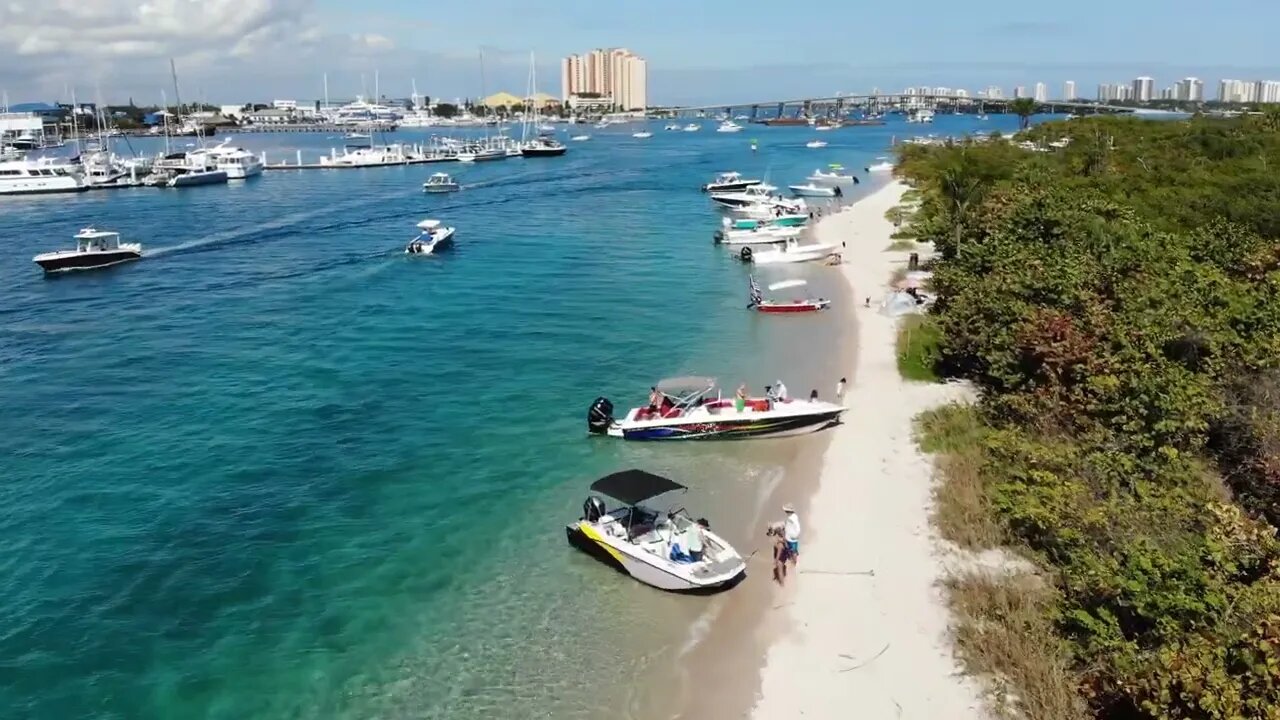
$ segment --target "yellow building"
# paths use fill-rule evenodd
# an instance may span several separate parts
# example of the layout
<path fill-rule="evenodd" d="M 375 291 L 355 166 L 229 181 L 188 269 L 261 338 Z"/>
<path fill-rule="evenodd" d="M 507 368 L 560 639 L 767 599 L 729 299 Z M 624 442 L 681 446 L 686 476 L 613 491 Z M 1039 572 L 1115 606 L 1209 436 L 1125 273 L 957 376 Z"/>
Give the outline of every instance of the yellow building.
<path fill-rule="evenodd" d="M 481 104 L 491 108 L 518 106 L 525 106 L 525 99 L 506 92 L 499 92 L 482 100 Z M 559 99 L 546 93 L 537 93 L 529 99 L 541 110 L 553 106 L 557 106 L 561 103 Z"/>

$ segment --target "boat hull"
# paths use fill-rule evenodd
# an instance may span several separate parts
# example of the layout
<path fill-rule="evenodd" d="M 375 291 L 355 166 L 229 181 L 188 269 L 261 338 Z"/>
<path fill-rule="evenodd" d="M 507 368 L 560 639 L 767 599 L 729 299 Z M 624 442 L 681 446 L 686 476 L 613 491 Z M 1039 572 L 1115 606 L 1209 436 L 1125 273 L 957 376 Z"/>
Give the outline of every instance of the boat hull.
<path fill-rule="evenodd" d="M 758 304 L 754 307 L 758 312 L 770 314 L 786 314 L 816 312 L 827 309 L 830 305 L 830 301 L 821 300 L 817 301 L 807 301 L 792 303 L 776 303 L 767 301 Z"/>
<path fill-rule="evenodd" d="M 742 581 L 746 575 L 745 566 L 734 575 L 708 583 L 696 583 L 690 580 L 634 558 L 627 553 L 611 546 L 590 526 L 580 521 L 566 526 L 566 536 L 570 545 L 599 560 L 613 569 L 647 585 L 669 592 L 687 594 L 712 594 L 728 590 Z"/>
<path fill-rule="evenodd" d="M 564 155 L 567 151 L 567 147 L 558 147 L 554 148 L 525 148 L 520 153 L 525 157 L 554 157 Z"/>
<path fill-rule="evenodd" d="M 228 174 L 224 171 L 219 170 L 207 172 L 189 173 L 177 175 L 169 181 L 168 186 L 173 188 L 225 183 L 228 179 Z"/>
<path fill-rule="evenodd" d="M 34 261 L 47 273 L 55 273 L 102 268 L 140 259 L 141 252 L 121 250 L 112 252 L 74 253 L 51 257 L 37 257 Z"/>
<path fill-rule="evenodd" d="M 716 193 L 740 192 L 745 190 L 750 187 L 761 184 L 762 181 L 756 180 L 751 181 L 746 181 L 730 183 L 708 183 L 702 187 L 703 192 Z"/>
<path fill-rule="evenodd" d="M 785 437 L 812 433 L 837 424 L 843 409 L 834 409 L 826 412 L 770 418 L 761 418 L 748 415 L 742 417 L 719 419 L 707 422 L 675 423 L 656 425 L 637 425 L 619 424 L 610 429 L 609 434 L 627 440 L 643 441 L 682 440 L 734 440 L 767 437 Z"/>

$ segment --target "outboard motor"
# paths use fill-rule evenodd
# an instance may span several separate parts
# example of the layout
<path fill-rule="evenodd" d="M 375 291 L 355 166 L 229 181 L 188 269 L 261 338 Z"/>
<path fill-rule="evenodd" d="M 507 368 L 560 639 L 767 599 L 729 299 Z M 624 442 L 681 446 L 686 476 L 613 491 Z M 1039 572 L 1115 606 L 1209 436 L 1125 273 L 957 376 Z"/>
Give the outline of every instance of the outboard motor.
<path fill-rule="evenodd" d="M 604 397 L 598 397 L 589 408 L 587 419 L 588 425 L 588 433 L 602 435 L 607 433 L 608 429 L 613 422 L 613 414 L 614 407 L 610 400 Z"/>
<path fill-rule="evenodd" d="M 590 496 L 583 502 L 583 516 L 586 521 L 594 523 L 606 514 L 606 508 L 605 503 L 599 496 Z"/>
<path fill-rule="evenodd" d="M 744 262 L 751 262 L 752 260 L 753 252 L 751 247 L 747 246 L 742 248 L 740 252 L 740 259 Z"/>

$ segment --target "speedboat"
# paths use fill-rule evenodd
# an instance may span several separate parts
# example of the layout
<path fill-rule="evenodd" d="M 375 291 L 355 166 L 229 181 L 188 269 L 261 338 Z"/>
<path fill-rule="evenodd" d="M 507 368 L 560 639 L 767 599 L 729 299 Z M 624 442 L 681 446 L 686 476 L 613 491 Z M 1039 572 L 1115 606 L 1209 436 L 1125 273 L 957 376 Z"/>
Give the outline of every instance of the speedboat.
<path fill-rule="evenodd" d="M 771 201 L 777 198 L 773 191 L 777 190 L 776 186 L 769 185 L 762 183 L 757 183 L 744 188 L 740 191 L 727 193 L 719 192 L 713 192 L 710 196 L 711 200 L 724 207 L 733 208 L 743 207 L 764 201 Z"/>
<path fill-rule="evenodd" d="M 763 225 L 767 225 L 779 227 L 803 227 L 810 221 L 808 215 L 800 213 L 784 213 L 779 207 L 773 216 L 766 218 L 744 219 L 730 220 L 726 219 L 729 229 L 751 229 Z"/>
<path fill-rule="evenodd" d="M 827 309 L 830 305 L 830 301 L 824 298 L 802 297 L 796 297 L 788 301 L 779 301 L 766 299 L 752 276 L 750 282 L 750 302 L 747 308 L 763 313 L 791 313 L 814 312 Z M 770 284 L 767 289 L 771 292 L 805 287 L 807 282 L 801 279 L 793 279 Z"/>
<path fill-rule="evenodd" d="M 813 140 L 806 143 L 806 147 L 812 149 L 816 149 L 823 148 L 827 147 L 828 143 L 824 141 L 820 140 Z"/>
<path fill-rule="evenodd" d="M 885 172 L 892 171 L 894 167 L 893 163 L 885 160 L 867 167 L 867 172 Z"/>
<path fill-rule="evenodd" d="M 768 221 L 747 220 L 736 223 L 724 217 L 722 229 L 715 232 L 714 239 L 717 244 L 736 245 L 767 244 L 784 242 L 788 239 L 798 237 L 803 231 L 803 225 L 789 225 L 773 224 Z"/>
<path fill-rule="evenodd" d="M 818 185 L 812 182 L 801 185 L 791 185 L 787 188 L 797 197 L 840 197 L 844 194 L 839 186 Z"/>
<path fill-rule="evenodd" d="M 717 127 L 716 132 L 721 133 L 734 133 L 742 131 L 744 127 L 730 120 L 726 120 Z"/>
<path fill-rule="evenodd" d="M 521 149 L 521 154 L 525 157 L 551 157 L 564 155 L 567 151 L 567 147 L 552 137 L 548 136 L 539 136 L 539 137 L 525 144 Z"/>
<path fill-rule="evenodd" d="M 652 137 L 652 132 L 646 131 L 639 131 L 632 134 L 632 138 L 642 139 L 646 139 Z"/>
<path fill-rule="evenodd" d="M 139 259 L 142 255 L 142 246 L 138 243 L 121 243 L 119 233 L 99 230 L 90 227 L 80 230 L 74 238 L 77 244 L 75 250 L 62 250 L 36 255 L 32 260 L 48 273 L 99 268 Z"/>
<path fill-rule="evenodd" d="M 344 135 L 343 139 L 349 141 L 354 141 L 358 143 L 363 142 L 370 142 L 372 138 L 371 134 L 365 133 L 351 132 Z"/>
<path fill-rule="evenodd" d="M 738 255 L 743 262 L 761 265 L 786 264 L 819 261 L 828 261 L 839 258 L 840 246 L 830 243 L 800 244 L 796 239 L 788 239 L 785 243 L 774 249 L 755 251 L 750 247 L 743 247 Z"/>
<path fill-rule="evenodd" d="M 841 172 L 844 168 L 838 164 L 830 164 L 830 168 L 833 172 L 825 172 L 820 169 L 816 169 L 813 174 L 805 178 L 814 184 L 823 185 L 851 185 L 858 184 L 859 180 L 855 176 Z"/>
<path fill-rule="evenodd" d="M 460 184 L 453 180 L 449 174 L 445 173 L 433 173 L 423 185 L 423 191 L 429 193 L 445 193 L 460 190 Z"/>
<path fill-rule="evenodd" d="M 815 131 L 829 131 L 834 130 L 836 126 L 828 124 L 819 124 L 814 127 Z"/>
<path fill-rule="evenodd" d="M 228 179 L 227 171 L 218 167 L 215 157 L 206 150 L 195 150 L 188 152 L 178 152 L 167 155 L 153 164 L 153 174 L 144 182 L 154 186 L 165 186 L 173 188 L 226 183 Z"/>
<path fill-rule="evenodd" d="M 788 198 L 774 197 L 743 206 L 727 208 L 727 213 L 744 219 L 761 220 L 770 220 L 781 216 L 796 215 L 801 215 L 807 218 L 808 209 L 804 198 Z"/>
<path fill-rule="evenodd" d="M 571 136 L 571 141 L 580 142 L 587 141 L 591 139 L 591 135 L 577 135 L 572 137 Z"/>
<path fill-rule="evenodd" d="M 592 493 L 583 504 L 583 517 L 565 527 L 569 543 L 639 581 L 659 589 L 674 592 L 707 593 L 731 588 L 745 577 L 747 563 L 730 544 L 711 531 L 705 519 L 694 520 L 684 509 L 670 506 L 664 511 L 644 506 L 656 498 L 685 490 L 685 486 L 663 477 L 639 469 L 616 472 L 591 484 Z M 689 553 L 690 541 L 697 532 L 703 549 L 696 560 Z M 601 495 L 621 503 L 611 510 Z"/>
<path fill-rule="evenodd" d="M 701 130 L 701 125 L 696 123 L 690 123 L 681 128 L 685 132 L 697 132 Z"/>
<path fill-rule="evenodd" d="M 678 124 L 673 124 L 667 124 L 664 128 L 664 130 L 669 131 L 679 131 L 683 128 Z"/>
<path fill-rule="evenodd" d="M 737 172 L 730 171 L 718 174 L 713 181 L 702 186 L 702 192 L 719 193 L 724 193 L 744 190 L 749 187 L 762 184 L 761 180 L 744 178 Z"/>
<path fill-rule="evenodd" d="M 790 436 L 810 433 L 836 425 L 845 407 L 827 402 L 766 398 L 735 399 L 722 397 L 713 378 L 687 377 L 663 380 L 656 385 L 654 402 L 646 407 L 631 408 L 621 420 L 613 417 L 613 404 L 606 397 L 597 398 L 588 410 L 588 429 L 590 433 L 632 440 L 712 440 Z"/>
<path fill-rule="evenodd" d="M 426 219 L 416 225 L 422 232 L 405 247 L 405 254 L 426 255 L 432 254 L 437 250 L 443 249 L 451 245 L 453 236 L 455 232 L 455 228 L 442 225 L 440 221 L 432 219 Z"/>

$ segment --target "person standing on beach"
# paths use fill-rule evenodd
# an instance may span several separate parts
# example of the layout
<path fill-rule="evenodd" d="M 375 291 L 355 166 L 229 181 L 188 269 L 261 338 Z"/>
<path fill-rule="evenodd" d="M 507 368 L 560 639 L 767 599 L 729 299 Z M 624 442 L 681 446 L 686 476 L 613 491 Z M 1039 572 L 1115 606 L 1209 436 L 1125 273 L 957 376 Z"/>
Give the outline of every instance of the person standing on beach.
<path fill-rule="evenodd" d="M 783 536 L 784 530 L 781 523 L 772 523 L 767 530 L 766 535 L 772 539 L 773 579 L 780 585 L 784 585 L 787 572 L 787 546 Z"/>
<path fill-rule="evenodd" d="M 846 378 L 842 377 L 839 381 L 836 388 L 836 395 L 837 403 L 843 404 L 844 395 L 846 386 Z"/>
<path fill-rule="evenodd" d="M 793 567 L 796 563 L 799 551 L 799 543 L 801 532 L 801 522 L 792 504 L 785 504 L 783 510 L 785 515 L 784 528 L 784 536 L 787 552 L 787 560 Z"/>

